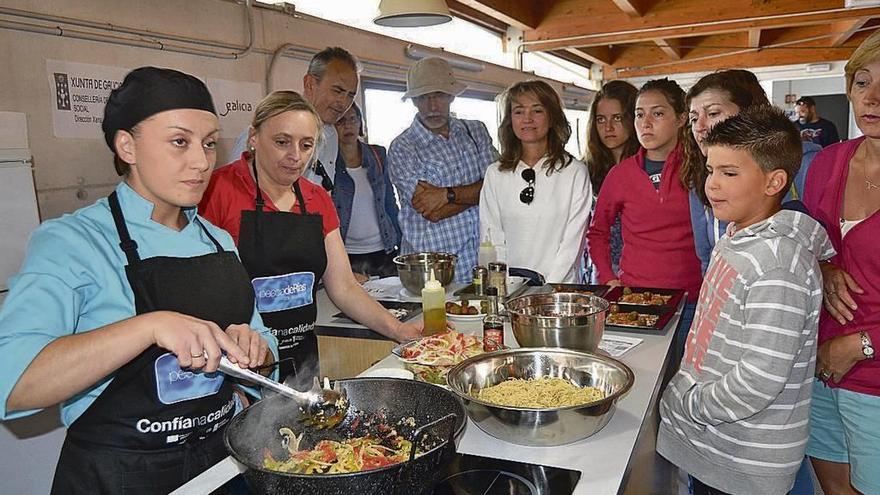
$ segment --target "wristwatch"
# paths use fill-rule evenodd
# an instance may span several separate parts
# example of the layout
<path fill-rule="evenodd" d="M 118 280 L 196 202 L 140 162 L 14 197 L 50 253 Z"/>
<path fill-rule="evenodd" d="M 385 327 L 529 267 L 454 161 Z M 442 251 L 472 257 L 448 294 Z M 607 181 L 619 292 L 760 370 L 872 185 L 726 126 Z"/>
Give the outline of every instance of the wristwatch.
<path fill-rule="evenodd" d="M 873 359 L 875 354 L 873 346 L 870 338 L 865 331 L 861 331 L 860 335 L 862 347 L 862 351 L 866 359 Z"/>
<path fill-rule="evenodd" d="M 451 204 L 455 203 L 456 199 L 456 195 L 455 191 L 453 187 L 446 187 L 446 195 L 447 201 L 450 205 Z"/>

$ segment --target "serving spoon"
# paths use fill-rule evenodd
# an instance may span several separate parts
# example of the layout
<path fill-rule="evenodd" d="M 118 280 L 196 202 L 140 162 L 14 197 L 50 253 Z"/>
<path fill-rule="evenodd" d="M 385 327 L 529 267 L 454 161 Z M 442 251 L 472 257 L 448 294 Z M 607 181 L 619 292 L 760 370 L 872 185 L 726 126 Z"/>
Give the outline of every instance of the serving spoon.
<path fill-rule="evenodd" d="M 346 415 L 349 403 L 345 394 L 332 389 L 321 387 L 316 376 L 313 385 L 309 391 L 302 392 L 248 369 L 244 369 L 228 360 L 227 356 L 221 356 L 218 370 L 228 375 L 262 386 L 291 399 L 303 410 L 306 420 L 311 424 L 320 428 L 331 428 L 337 425 Z"/>

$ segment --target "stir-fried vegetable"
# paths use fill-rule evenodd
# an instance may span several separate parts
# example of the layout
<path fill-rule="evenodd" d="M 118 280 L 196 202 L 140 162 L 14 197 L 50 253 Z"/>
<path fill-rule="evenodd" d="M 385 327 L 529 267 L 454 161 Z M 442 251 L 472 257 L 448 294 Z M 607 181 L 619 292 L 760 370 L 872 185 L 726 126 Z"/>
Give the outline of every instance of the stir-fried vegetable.
<path fill-rule="evenodd" d="M 466 359 L 482 353 L 483 347 L 481 339 L 475 336 L 462 334 L 458 332 L 451 331 L 421 339 L 405 348 L 402 353 L 402 360 L 407 363 L 431 366 L 452 366 Z"/>
<path fill-rule="evenodd" d="M 289 458 L 277 461 L 267 448 L 264 454 L 263 466 L 269 470 L 299 474 L 335 474 L 356 472 L 380 468 L 407 460 L 413 444 L 397 433 L 396 429 L 384 424 L 379 424 L 377 432 L 382 436 L 370 435 L 351 438 L 340 441 L 322 440 L 309 450 L 299 450 L 302 434 L 298 436 L 289 428 L 283 427 L 278 430 L 283 437 L 282 444 L 289 451 Z"/>

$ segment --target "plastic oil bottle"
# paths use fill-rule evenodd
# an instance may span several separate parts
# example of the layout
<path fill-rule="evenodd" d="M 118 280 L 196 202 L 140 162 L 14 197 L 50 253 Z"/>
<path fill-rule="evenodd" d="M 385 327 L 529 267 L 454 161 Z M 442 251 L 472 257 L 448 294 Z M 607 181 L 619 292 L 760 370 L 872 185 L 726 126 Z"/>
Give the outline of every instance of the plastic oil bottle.
<path fill-rule="evenodd" d="M 491 231 L 487 228 L 487 232 L 483 240 L 479 245 L 478 258 L 478 265 L 483 266 L 487 266 L 489 263 L 497 261 L 497 251 L 491 240 Z"/>
<path fill-rule="evenodd" d="M 441 333 L 446 331 L 445 291 L 442 285 L 435 277 L 434 269 L 431 269 L 430 278 L 426 283 L 422 291 L 422 301 L 424 328 L 423 335 L 427 336 Z"/>

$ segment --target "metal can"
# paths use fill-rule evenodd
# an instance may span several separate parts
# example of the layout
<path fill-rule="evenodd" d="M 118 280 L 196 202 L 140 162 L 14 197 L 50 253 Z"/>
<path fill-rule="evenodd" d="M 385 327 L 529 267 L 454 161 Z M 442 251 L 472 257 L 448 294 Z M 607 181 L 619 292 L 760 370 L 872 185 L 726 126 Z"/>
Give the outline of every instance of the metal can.
<path fill-rule="evenodd" d="M 488 285 L 488 280 L 489 274 L 488 270 L 485 266 L 477 265 L 472 269 L 474 292 L 476 296 L 483 296 Z"/>
<path fill-rule="evenodd" d="M 488 283 L 487 287 L 493 287 L 497 288 L 499 298 L 505 298 L 507 295 L 507 267 L 506 263 L 500 262 L 492 262 L 488 264 Z"/>

